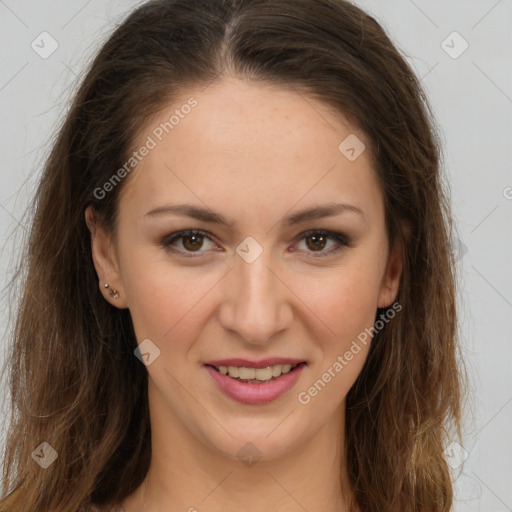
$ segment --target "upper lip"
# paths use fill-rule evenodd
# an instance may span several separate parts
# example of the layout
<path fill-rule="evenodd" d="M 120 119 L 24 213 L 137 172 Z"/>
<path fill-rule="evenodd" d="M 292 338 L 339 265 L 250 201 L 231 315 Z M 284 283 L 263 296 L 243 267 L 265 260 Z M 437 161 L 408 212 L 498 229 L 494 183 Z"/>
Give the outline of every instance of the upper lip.
<path fill-rule="evenodd" d="M 283 365 L 287 364 L 294 365 L 299 364 L 306 361 L 302 359 L 279 357 L 273 357 L 260 360 L 257 361 L 240 358 L 223 359 L 205 362 L 204 364 L 218 367 L 223 366 L 243 367 L 250 368 L 262 368 L 277 365 Z"/>

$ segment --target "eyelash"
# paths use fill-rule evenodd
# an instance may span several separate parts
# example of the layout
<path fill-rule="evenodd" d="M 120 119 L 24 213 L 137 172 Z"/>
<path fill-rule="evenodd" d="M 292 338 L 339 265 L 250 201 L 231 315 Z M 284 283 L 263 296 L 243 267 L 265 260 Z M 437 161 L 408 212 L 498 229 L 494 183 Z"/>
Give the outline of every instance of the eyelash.
<path fill-rule="evenodd" d="M 198 235 L 211 241 L 214 242 L 213 238 L 206 232 L 201 230 L 191 229 L 168 234 L 161 242 L 161 245 L 168 251 L 189 258 L 199 257 L 200 253 L 207 251 L 186 251 L 173 249 L 171 244 L 177 240 L 192 235 Z M 302 233 L 293 241 L 295 243 L 304 239 L 311 235 L 315 234 L 338 241 L 338 246 L 327 251 L 318 251 L 318 255 L 310 256 L 316 258 L 329 256 L 351 246 L 349 241 L 345 236 L 340 233 L 319 229 L 315 230 L 310 230 Z"/>

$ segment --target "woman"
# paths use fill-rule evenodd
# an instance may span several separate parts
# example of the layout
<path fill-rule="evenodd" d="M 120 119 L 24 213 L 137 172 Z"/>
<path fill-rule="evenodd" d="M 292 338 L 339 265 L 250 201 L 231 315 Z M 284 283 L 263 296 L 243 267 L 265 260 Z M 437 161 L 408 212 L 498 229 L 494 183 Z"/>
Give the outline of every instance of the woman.
<path fill-rule="evenodd" d="M 94 510 L 155 511 L 200 510 L 449 511 L 453 488 L 443 451 L 450 434 L 460 434 L 460 375 L 457 354 L 454 264 L 450 249 L 452 222 L 440 170 L 439 146 L 427 102 L 417 79 L 376 21 L 344 0 L 156 0 L 140 6 L 115 31 L 94 60 L 75 97 L 40 180 L 27 256 L 25 281 L 9 361 L 13 410 L 6 451 L 1 510 L 75 511 Z"/>

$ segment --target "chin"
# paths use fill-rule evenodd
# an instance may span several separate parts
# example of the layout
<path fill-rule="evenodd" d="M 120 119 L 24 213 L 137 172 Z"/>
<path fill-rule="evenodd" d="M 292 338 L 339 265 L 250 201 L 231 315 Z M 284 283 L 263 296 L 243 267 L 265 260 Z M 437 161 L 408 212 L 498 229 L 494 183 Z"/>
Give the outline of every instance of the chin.
<path fill-rule="evenodd" d="M 236 421 L 230 422 L 223 425 L 232 437 L 224 431 L 219 432 L 219 428 L 206 435 L 208 445 L 218 453 L 230 459 L 249 464 L 258 461 L 269 461 L 277 459 L 294 449 L 304 442 L 305 432 L 298 433 L 291 422 L 285 426 L 282 419 L 288 415 L 282 414 L 277 418 L 270 418 L 266 420 L 256 420 L 247 416 Z"/>

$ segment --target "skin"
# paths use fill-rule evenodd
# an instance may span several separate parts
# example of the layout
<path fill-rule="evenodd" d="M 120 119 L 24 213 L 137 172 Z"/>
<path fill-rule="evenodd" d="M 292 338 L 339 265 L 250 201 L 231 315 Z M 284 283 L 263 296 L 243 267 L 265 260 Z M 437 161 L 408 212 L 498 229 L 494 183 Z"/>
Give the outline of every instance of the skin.
<path fill-rule="evenodd" d="M 135 147 L 140 147 L 155 127 L 193 96 L 199 103 L 132 171 L 121 192 L 116 240 L 95 223 L 90 208 L 86 213 L 101 294 L 116 307 L 130 309 L 138 342 L 148 338 L 160 349 L 160 356 L 147 366 L 152 437 L 152 463 L 145 482 L 121 503 L 125 511 L 259 511 L 347 510 L 339 485 L 346 480 L 343 472 L 345 397 L 363 367 L 370 342 L 305 406 L 298 401 L 297 394 L 308 389 L 348 349 L 360 333 L 374 324 L 377 307 L 388 307 L 396 299 L 402 267 L 399 249 L 389 247 L 385 229 L 383 197 L 367 149 L 352 162 L 337 147 L 348 135 L 354 134 L 370 148 L 364 134 L 348 123 L 340 113 L 310 97 L 275 86 L 254 84 L 229 75 L 204 90 L 192 89 L 163 110 L 142 129 Z M 236 356 L 255 360 L 273 356 L 296 357 L 309 362 L 294 387 L 275 401 L 264 405 L 241 404 L 222 394 L 203 365 L 205 361 Z M 149 217 L 144 214 L 159 206 L 179 203 L 208 207 L 236 223 L 229 227 L 172 214 Z M 286 227 L 281 220 L 288 214 L 329 202 L 354 204 L 364 212 L 364 217 L 351 211 Z M 339 232 L 349 239 L 351 245 L 329 254 L 339 243 L 330 237 L 324 245 L 300 234 L 317 229 Z M 161 241 L 171 233 L 189 229 L 204 230 L 212 239 L 177 239 L 172 246 L 183 255 L 167 251 Z M 249 235 L 263 248 L 263 253 L 249 264 L 235 252 L 238 245 Z M 250 468 L 237 457 L 237 452 L 250 441 L 261 458 Z M 118 290 L 119 299 L 111 298 L 102 283 Z M 197 255 L 187 259 L 187 249 Z"/>

